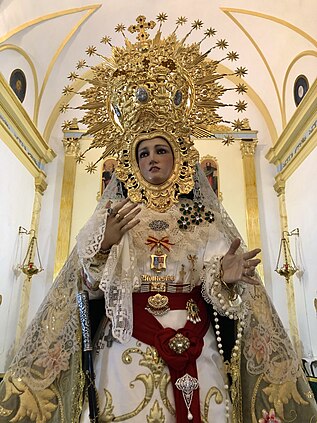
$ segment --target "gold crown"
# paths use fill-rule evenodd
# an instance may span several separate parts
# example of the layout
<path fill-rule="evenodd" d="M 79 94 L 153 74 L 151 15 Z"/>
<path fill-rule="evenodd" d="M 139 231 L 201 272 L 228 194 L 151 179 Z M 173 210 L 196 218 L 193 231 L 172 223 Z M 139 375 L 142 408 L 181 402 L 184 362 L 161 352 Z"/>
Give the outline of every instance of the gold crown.
<path fill-rule="evenodd" d="M 200 53 L 201 41 L 215 35 L 216 31 L 211 28 L 207 29 L 199 43 L 186 44 L 187 39 L 193 30 L 200 30 L 204 24 L 199 20 L 194 21 L 190 30 L 183 39 L 178 40 L 176 33 L 178 27 L 186 23 L 187 19 L 183 17 L 178 18 L 175 29 L 167 38 L 162 38 L 161 27 L 168 16 L 162 12 L 157 18 L 160 25 L 152 40 L 147 31 L 157 26 L 154 21 L 147 22 L 144 16 L 136 18 L 137 24 L 129 26 L 128 31 L 132 33 L 138 32 L 137 42 L 133 43 L 126 37 L 124 24 L 118 25 L 115 30 L 123 35 L 125 42 L 125 47 L 113 47 L 109 37 L 103 37 L 101 42 L 112 46 L 112 56 L 108 58 L 98 53 L 96 48 L 92 46 L 87 49 L 87 54 L 100 56 L 103 60 L 99 65 L 92 67 L 93 75 L 91 79 L 80 78 L 76 72 L 70 73 L 69 80 L 83 79 L 92 85 L 80 94 L 86 102 L 78 108 L 87 111 L 81 121 L 88 127 L 86 134 L 92 135 L 94 139 L 88 149 L 79 155 L 78 161 L 82 161 L 87 150 L 97 147 L 105 149 L 101 158 L 111 154 L 118 157 L 117 177 L 124 182 L 133 201 L 143 201 L 151 207 L 161 210 L 165 210 L 176 202 L 179 194 L 189 192 L 193 187 L 193 168 L 198 159 L 198 154 L 189 135 L 200 137 L 213 135 L 209 128 L 223 122 L 222 117 L 217 114 L 217 109 L 225 105 L 219 100 L 227 89 L 218 82 L 226 75 L 217 73 L 217 66 L 222 60 L 217 61 L 208 59 L 207 55 L 216 47 L 223 50 L 229 46 L 225 40 L 219 40 L 206 52 Z M 146 183 L 140 174 L 135 156 L 137 141 L 153 135 L 166 137 L 173 149 L 175 162 L 180 161 L 174 169 L 173 176 L 169 182 L 158 187 L 154 187 Z M 245 110 L 247 102 L 239 101 L 234 105 L 237 111 Z M 240 67 L 235 70 L 233 74 L 243 77 L 246 73 L 246 68 Z M 226 58 L 233 61 L 238 59 L 237 52 L 228 52 Z M 239 93 L 244 93 L 247 87 L 240 82 L 235 89 Z M 63 89 L 66 95 L 74 90 L 70 85 Z M 87 170 L 91 172 L 96 169 L 96 162 L 89 165 Z M 77 70 L 87 65 L 85 61 L 79 61 Z M 65 111 L 71 107 L 65 103 L 60 110 Z M 234 124 L 234 129 L 240 129 L 238 119 Z"/>

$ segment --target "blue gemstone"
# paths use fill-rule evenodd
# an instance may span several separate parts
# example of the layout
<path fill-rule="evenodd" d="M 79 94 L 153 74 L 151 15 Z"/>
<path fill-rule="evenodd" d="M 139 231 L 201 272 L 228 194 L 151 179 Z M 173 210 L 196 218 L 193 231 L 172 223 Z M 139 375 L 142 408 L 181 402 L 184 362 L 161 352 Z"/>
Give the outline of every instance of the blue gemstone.
<path fill-rule="evenodd" d="M 181 104 L 182 100 L 182 92 L 179 90 L 177 90 L 174 96 L 174 104 L 177 106 Z"/>
<path fill-rule="evenodd" d="M 121 117 L 121 113 L 119 107 L 117 105 L 113 105 L 113 106 L 115 113 L 117 116 L 118 117 L 120 118 Z"/>
<path fill-rule="evenodd" d="M 141 103 L 145 103 L 147 102 L 149 97 L 148 94 L 147 90 L 143 87 L 138 87 L 136 91 L 136 96 L 137 100 Z"/>

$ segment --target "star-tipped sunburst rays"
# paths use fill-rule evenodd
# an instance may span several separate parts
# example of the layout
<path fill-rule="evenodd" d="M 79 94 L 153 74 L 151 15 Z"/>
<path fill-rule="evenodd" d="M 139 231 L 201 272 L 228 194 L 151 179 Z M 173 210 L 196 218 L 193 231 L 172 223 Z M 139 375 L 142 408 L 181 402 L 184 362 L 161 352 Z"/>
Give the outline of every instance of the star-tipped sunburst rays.
<path fill-rule="evenodd" d="M 201 53 L 200 56 L 193 61 L 193 65 L 197 65 L 200 61 L 204 60 L 212 50 L 217 49 L 226 52 L 225 56 L 219 60 L 212 60 L 215 66 L 226 60 L 233 63 L 239 59 L 239 54 L 234 51 L 227 51 L 229 44 L 226 39 L 220 38 L 204 53 Z M 86 82 L 92 82 L 91 80 L 80 77 L 78 71 L 85 69 L 90 67 L 84 59 L 77 61 L 76 71 L 71 71 L 68 77 L 70 84 L 65 86 L 63 90 L 63 94 L 66 98 L 76 94 L 82 94 L 75 91 L 74 84 L 76 80 L 82 80 Z M 239 114 L 246 110 L 247 104 L 245 100 L 240 100 L 233 104 L 222 104 L 212 101 L 209 106 L 207 101 L 203 106 L 208 107 L 232 106 Z M 95 56 L 99 57 L 111 66 L 113 61 L 99 52 L 95 46 L 91 45 L 86 50 L 86 54 L 90 57 Z M 238 94 L 244 94 L 248 91 L 246 84 L 238 82 L 234 88 L 225 88 L 219 85 L 219 93 L 222 92 L 221 95 L 226 91 L 233 90 Z M 190 30 L 180 42 L 184 46 L 186 40 L 193 31 L 197 31 L 203 29 L 203 23 L 201 19 L 197 19 L 192 22 Z M 240 66 L 230 73 L 220 75 L 219 78 L 223 78 L 231 76 L 242 78 L 247 75 L 247 68 Z M 200 46 L 202 42 L 215 36 L 217 32 L 214 28 L 210 27 L 205 30 L 202 39 L 195 44 Z M 159 13 L 155 19 L 159 24 L 157 34 L 161 31 L 163 25 L 167 20 L 169 16 L 165 13 Z M 237 119 L 231 123 L 233 131 L 244 130 L 243 120 Z M 179 28 L 187 23 L 188 19 L 181 15 L 176 21 L 176 26 L 172 34 L 176 32 Z M 90 148 L 78 155 L 77 162 L 82 163 L 85 159 L 86 152 L 91 148 L 101 147 L 93 142 Z M 126 28 L 125 24 L 118 24 L 115 28 L 115 32 L 121 33 L 126 41 L 127 39 L 125 32 Z M 60 112 L 65 113 L 71 109 L 79 109 L 83 107 L 72 108 L 67 100 L 66 102 L 60 106 Z M 110 36 L 105 35 L 101 38 L 100 43 L 112 47 Z M 223 140 L 223 144 L 227 146 L 231 145 L 234 141 L 233 136 L 227 135 Z M 89 163 L 86 168 L 87 172 L 91 173 L 96 170 L 96 163 Z M 63 122 L 63 130 L 66 130 L 68 121 Z M 96 108 L 96 105 L 91 105 L 92 108 Z M 226 122 L 221 120 L 217 123 Z"/>

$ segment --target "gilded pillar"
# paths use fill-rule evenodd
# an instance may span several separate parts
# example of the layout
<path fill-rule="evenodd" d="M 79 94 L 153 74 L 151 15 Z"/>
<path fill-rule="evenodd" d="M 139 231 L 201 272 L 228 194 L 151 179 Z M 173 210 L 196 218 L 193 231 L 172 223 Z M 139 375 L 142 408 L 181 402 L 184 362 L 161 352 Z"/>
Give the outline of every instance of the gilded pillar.
<path fill-rule="evenodd" d="M 290 336 L 292 340 L 295 350 L 299 358 L 303 357 L 302 356 L 302 348 L 299 333 L 295 299 L 295 295 L 293 277 L 291 276 L 288 283 L 286 283 L 287 300 L 288 312 L 290 331 Z M 274 184 L 274 188 L 277 194 L 279 200 L 280 220 L 280 224 L 282 233 L 284 231 L 288 232 L 288 224 L 286 204 L 285 189 L 285 181 L 281 177 L 277 176 L 276 179 L 276 183 Z"/>
<path fill-rule="evenodd" d="M 27 324 L 31 290 L 32 284 L 32 277 L 24 276 L 21 292 L 20 308 L 18 321 L 16 333 L 15 345 L 15 349 L 17 348 L 20 340 L 26 329 Z M 34 230 L 34 235 L 37 236 L 39 225 L 40 216 L 43 193 L 46 190 L 47 184 L 45 180 L 45 174 L 40 173 L 35 179 L 35 189 L 33 207 L 31 223 L 31 227 L 30 229 Z M 33 251 L 33 259 L 34 257 L 35 251 Z M 32 237 L 33 233 L 29 236 Z"/>
<path fill-rule="evenodd" d="M 246 216 L 248 247 L 250 250 L 261 247 L 260 229 L 258 200 L 256 179 L 255 160 L 254 161 L 255 152 L 258 141 L 254 140 L 246 141 L 242 140 L 240 143 L 240 149 L 242 156 L 244 176 L 245 186 Z M 263 266 L 261 262 L 257 268 L 260 276 L 264 280 Z"/>
<path fill-rule="evenodd" d="M 242 156 L 245 185 L 246 211 L 246 221 L 247 227 L 248 247 L 250 249 L 259 248 L 261 245 L 260 233 L 259 214 L 258 200 L 256 178 L 256 174 L 254 156 L 257 143 L 257 140 L 253 140 L 249 141 L 240 141 L 240 148 Z"/>
<path fill-rule="evenodd" d="M 60 210 L 58 229 L 58 233 L 56 250 L 54 272 L 54 278 L 56 277 L 69 255 L 69 251 L 73 205 L 74 188 L 75 184 L 76 170 L 76 156 L 79 151 L 79 139 L 71 137 L 72 138 L 64 138 L 63 143 L 65 151 L 64 169 L 63 176 Z"/>

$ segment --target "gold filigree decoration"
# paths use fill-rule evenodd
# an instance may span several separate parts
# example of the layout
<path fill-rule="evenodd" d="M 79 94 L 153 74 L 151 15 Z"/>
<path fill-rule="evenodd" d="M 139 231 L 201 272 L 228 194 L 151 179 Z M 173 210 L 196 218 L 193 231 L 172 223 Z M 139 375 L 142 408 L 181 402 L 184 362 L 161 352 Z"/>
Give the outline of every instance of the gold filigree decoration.
<path fill-rule="evenodd" d="M 140 135 L 134 139 L 129 150 L 125 150 L 122 154 L 116 169 L 116 174 L 119 179 L 124 182 L 129 194 L 129 198 L 134 202 L 143 202 L 149 207 L 157 210 L 163 212 L 170 208 L 172 205 L 178 202 L 178 196 L 182 193 L 189 193 L 193 187 L 193 178 L 194 166 L 198 160 L 198 154 L 191 141 L 185 142 L 184 139 L 177 140 L 175 136 L 168 134 L 162 130 L 151 132 L 151 135 L 147 134 Z M 168 140 L 173 152 L 174 158 L 174 168 L 169 179 L 162 184 L 158 185 L 154 185 L 146 181 L 141 174 L 137 161 L 136 150 L 138 143 L 142 140 L 155 137 L 162 137 Z"/>
<path fill-rule="evenodd" d="M 295 403 L 302 405 L 308 405 L 308 402 L 304 400 L 298 391 L 296 383 L 291 381 L 288 381 L 282 384 L 271 384 L 262 390 L 268 397 L 269 402 L 271 403 L 279 416 L 284 420 L 284 405 L 289 403 L 290 400 L 293 399 Z"/>
<path fill-rule="evenodd" d="M 105 406 L 101 413 L 100 414 L 100 421 L 103 422 L 110 422 L 114 421 L 115 417 L 114 413 L 113 412 L 114 409 L 112 397 L 109 391 L 105 389 L 104 388 L 104 393 L 106 398 L 105 402 Z M 118 420 L 116 419 L 116 421 L 120 421 Z"/>
<path fill-rule="evenodd" d="M 166 420 L 164 415 L 163 410 L 159 405 L 158 401 L 156 400 L 153 405 L 148 416 L 147 417 L 147 423 L 164 423 Z"/>
<path fill-rule="evenodd" d="M 238 60 L 238 53 L 230 51 L 222 60 L 211 60 L 206 57 L 215 48 L 222 50 L 229 46 L 226 40 L 219 40 L 205 52 L 200 52 L 201 42 L 215 35 L 216 30 L 212 28 L 205 30 L 201 41 L 190 44 L 185 43 L 192 31 L 203 28 L 203 22 L 199 19 L 194 21 L 189 32 L 180 41 L 176 35 L 177 29 L 188 21 L 185 17 L 177 18 L 175 30 L 166 38 L 162 37 L 161 26 L 167 19 L 166 13 L 160 13 L 157 17 L 160 26 L 152 39 L 149 33 L 156 25 L 155 21 L 149 21 L 142 15 L 137 18 L 137 23 L 129 26 L 127 31 L 137 34 L 137 41 L 133 44 L 124 34 L 125 26 L 119 23 L 114 30 L 123 34 L 125 43 L 124 47 L 112 47 L 112 56 L 108 58 L 98 53 L 95 46 L 89 46 L 86 51 L 89 56 L 97 56 L 103 59 L 102 63 L 92 67 L 93 77 L 83 79 L 91 84 L 89 88 L 79 93 L 84 100 L 84 104 L 76 109 L 85 110 L 85 114 L 81 121 L 88 129 L 86 133 L 94 138 L 89 148 L 105 148 L 102 156 L 115 155 L 118 160 L 117 176 L 126 186 L 131 201 L 145 203 L 149 207 L 163 212 L 175 203 L 180 194 L 188 193 L 193 187 L 193 166 L 198 160 L 198 154 L 189 135 L 200 137 L 213 136 L 208 127 L 220 124 L 224 120 L 217 112 L 221 106 L 234 106 L 238 112 L 246 110 L 246 102 L 238 102 L 234 105 L 223 104 L 220 99 L 227 89 L 220 83 L 221 79 L 229 75 L 244 76 L 247 72 L 245 67 L 239 67 L 230 74 L 217 74 L 217 68 L 219 63 L 226 59 L 233 61 Z M 136 138 L 143 134 L 150 138 L 159 131 L 171 145 L 179 160 L 179 166 L 175 166 L 171 182 L 157 186 L 154 191 L 139 175 L 137 163 L 135 159 Z M 99 159 L 96 163 L 87 165 L 87 172 L 94 172 Z M 75 91 L 72 86 L 65 86 L 64 94 L 71 94 Z M 61 112 L 65 112 L 72 107 L 66 103 L 61 106 Z M 71 80 L 81 79 L 75 71 L 70 74 Z M 240 84 L 236 93 L 245 93 L 245 87 Z M 86 62 L 79 61 L 76 68 L 86 67 Z M 102 43 L 110 44 L 110 37 L 103 37 Z M 235 121 L 234 127 L 241 126 Z"/>
<path fill-rule="evenodd" d="M 9 421 L 13 422 L 17 422 L 27 417 L 31 421 L 37 423 L 45 423 L 51 419 L 53 412 L 57 409 L 57 404 L 52 400 L 56 400 L 56 396 L 52 390 L 48 388 L 38 391 L 31 390 L 21 379 L 17 379 L 8 374 L 4 378 L 5 394 L 3 401 L 3 403 L 7 402 L 12 396 L 18 396 L 19 400 L 19 403 L 17 411 L 14 417 Z"/>
<path fill-rule="evenodd" d="M 233 407 L 232 413 L 233 421 L 237 422 L 243 422 L 242 411 L 242 396 L 241 375 L 241 343 L 236 351 L 234 349 L 235 355 L 232 353 L 230 364 L 228 365 L 228 369 L 231 376 L 232 381 L 230 391 Z"/>
<path fill-rule="evenodd" d="M 208 423 L 208 417 L 210 406 L 211 401 L 214 396 L 215 403 L 219 405 L 223 402 L 223 396 L 220 390 L 216 387 L 211 387 L 208 391 L 204 402 L 204 406 L 202 418 L 203 423 Z"/>
<path fill-rule="evenodd" d="M 142 382 L 145 388 L 144 397 L 135 409 L 130 412 L 120 416 L 115 416 L 113 402 L 111 394 L 108 390 L 104 390 L 106 398 L 106 404 L 100 415 L 101 421 L 105 422 L 116 421 L 118 422 L 127 420 L 138 415 L 150 402 L 153 397 L 155 389 L 159 390 L 162 402 L 169 412 L 174 415 L 175 412 L 167 397 L 167 387 L 170 382 L 170 375 L 165 371 L 166 367 L 164 361 L 159 356 L 156 349 L 152 347 L 146 347 L 145 352 L 140 348 L 128 348 L 122 355 L 122 360 L 124 364 L 128 365 L 132 363 L 132 354 L 136 354 L 140 356 L 139 365 L 147 368 L 151 371 L 147 374 L 139 374 L 134 380 L 129 383 L 130 388 L 133 389 L 136 382 Z M 147 419 L 156 417 L 159 415 L 159 408 L 152 406 L 152 411 Z M 165 420 L 147 420 L 150 422 L 162 422 Z"/>

